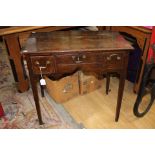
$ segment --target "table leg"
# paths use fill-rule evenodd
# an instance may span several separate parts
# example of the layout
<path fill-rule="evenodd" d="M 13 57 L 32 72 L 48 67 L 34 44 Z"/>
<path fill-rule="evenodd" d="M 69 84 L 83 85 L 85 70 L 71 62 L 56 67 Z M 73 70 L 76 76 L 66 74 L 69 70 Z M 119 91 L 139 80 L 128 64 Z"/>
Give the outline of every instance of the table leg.
<path fill-rule="evenodd" d="M 33 76 L 30 76 L 31 85 L 32 87 L 33 95 L 35 103 L 36 108 L 39 121 L 39 124 L 42 125 L 43 123 L 41 113 L 40 107 L 39 100 L 38 92 L 37 85 L 38 78 L 37 77 L 32 75 Z"/>
<path fill-rule="evenodd" d="M 110 74 L 108 72 L 106 75 L 106 93 L 108 96 L 110 82 Z"/>
<path fill-rule="evenodd" d="M 45 97 L 44 90 L 44 86 L 40 85 L 41 95 L 43 97 Z"/>
<path fill-rule="evenodd" d="M 15 71 L 17 79 L 17 85 L 18 89 L 20 92 L 24 92 L 24 91 L 28 90 L 29 86 L 28 79 L 24 73 L 23 65 L 22 62 L 22 58 L 20 52 L 20 45 L 18 39 L 18 35 L 16 34 L 10 34 L 12 35 L 7 35 L 4 37 L 6 45 L 8 49 L 8 53 L 10 57 L 11 60 L 13 60 Z"/>
<path fill-rule="evenodd" d="M 39 78 L 38 76 L 33 74 L 32 68 L 32 64 L 30 58 L 31 57 L 26 57 L 28 67 L 29 75 L 30 80 L 33 94 L 33 96 L 36 108 L 39 121 L 39 124 L 42 125 L 43 123 L 41 113 L 39 101 L 38 91 L 37 82 Z"/>
<path fill-rule="evenodd" d="M 120 112 L 122 100 L 124 90 L 125 80 L 126 74 L 124 73 L 120 73 L 119 84 L 118 94 L 117 101 L 116 113 L 115 118 L 116 123 L 118 121 Z"/>

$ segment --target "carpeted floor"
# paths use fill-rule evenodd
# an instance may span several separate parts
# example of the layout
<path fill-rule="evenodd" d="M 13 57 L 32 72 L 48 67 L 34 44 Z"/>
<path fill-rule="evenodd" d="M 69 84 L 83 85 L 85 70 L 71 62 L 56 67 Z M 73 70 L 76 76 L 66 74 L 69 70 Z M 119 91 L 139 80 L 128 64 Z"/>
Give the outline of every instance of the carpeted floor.
<path fill-rule="evenodd" d="M 0 129 L 22 129 L 43 128 L 52 128 L 57 129 L 64 128 L 62 129 L 71 128 L 82 128 L 81 124 L 77 124 L 74 120 L 61 105 L 56 103 L 49 97 L 47 93 L 45 97 L 43 98 L 40 97 L 41 112 L 42 114 L 44 125 L 39 125 L 37 116 L 35 106 L 31 89 L 28 91 L 24 93 L 19 93 L 17 92 L 11 69 L 8 59 L 6 49 L 4 44 L 0 43 L 0 96 L 0 101 L 4 110 L 5 114 L 5 116 L 0 118 Z"/>

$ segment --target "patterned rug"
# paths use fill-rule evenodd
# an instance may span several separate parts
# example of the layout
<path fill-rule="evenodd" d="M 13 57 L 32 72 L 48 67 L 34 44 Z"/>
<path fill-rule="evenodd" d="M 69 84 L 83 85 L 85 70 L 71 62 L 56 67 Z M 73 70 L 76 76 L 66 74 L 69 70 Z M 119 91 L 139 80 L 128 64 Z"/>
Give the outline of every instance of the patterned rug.
<path fill-rule="evenodd" d="M 14 82 L 14 81 L 10 65 L 9 61 L 8 56 L 5 45 L 1 42 L 0 43 L 0 89 L 4 87 L 9 85 L 9 86 L 13 84 Z"/>
<path fill-rule="evenodd" d="M 0 103 L 1 103 L 5 113 L 5 116 L 1 117 L 0 120 L 0 129 L 22 129 L 43 128 L 53 128 L 58 129 L 63 128 L 81 128 L 81 126 L 75 122 L 72 118 L 65 110 L 62 106 L 54 102 L 47 94 L 44 98 L 40 97 L 40 99 L 41 111 L 44 124 L 43 125 L 39 125 L 38 119 L 35 106 L 31 89 L 27 92 L 23 93 L 18 93 L 16 89 L 12 73 L 11 68 L 9 64 L 7 53 L 4 44 L 0 43 L 0 96 Z"/>

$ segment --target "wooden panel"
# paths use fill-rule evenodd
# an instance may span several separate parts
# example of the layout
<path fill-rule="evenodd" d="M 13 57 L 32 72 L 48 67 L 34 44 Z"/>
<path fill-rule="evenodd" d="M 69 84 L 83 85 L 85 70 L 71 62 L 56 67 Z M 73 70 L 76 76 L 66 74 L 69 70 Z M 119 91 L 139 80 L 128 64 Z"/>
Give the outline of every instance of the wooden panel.
<path fill-rule="evenodd" d="M 47 74 L 54 73 L 55 71 L 55 61 L 53 56 L 32 56 L 31 59 L 32 65 L 32 69 L 35 75 L 36 74 L 41 74 L 41 72 L 42 70 L 42 74 Z M 41 71 L 40 70 L 41 68 Z"/>
<path fill-rule="evenodd" d="M 74 27 L 76 26 L 15 26 L 13 27 L 12 27 L 0 29 L 0 36 L 2 36 L 10 34 L 19 33 L 27 31 L 35 31 L 44 32 L 51 31 L 60 30 L 68 28 Z"/>
<path fill-rule="evenodd" d="M 78 73 L 74 73 L 73 75 L 69 76 L 67 76 L 59 80 L 52 81 L 50 78 L 46 77 L 45 76 L 47 90 L 50 96 L 58 103 L 62 103 L 69 100 L 70 99 L 75 97 L 79 95 L 79 90 L 78 77 Z"/>
<path fill-rule="evenodd" d="M 119 69 L 124 68 L 124 62 L 128 59 L 127 55 L 126 55 L 122 53 L 113 52 L 113 53 L 108 54 L 110 53 L 108 53 L 106 57 L 106 62 L 105 63 L 107 64 L 107 68 L 110 69 Z"/>

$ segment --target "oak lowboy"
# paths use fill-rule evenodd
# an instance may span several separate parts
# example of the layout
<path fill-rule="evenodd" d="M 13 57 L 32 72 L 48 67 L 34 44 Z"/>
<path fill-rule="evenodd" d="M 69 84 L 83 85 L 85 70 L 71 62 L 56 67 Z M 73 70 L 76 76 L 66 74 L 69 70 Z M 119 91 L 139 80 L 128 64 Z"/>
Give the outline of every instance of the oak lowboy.
<path fill-rule="evenodd" d="M 93 32 L 89 31 L 58 31 L 56 32 L 40 32 L 32 34 L 27 41 L 25 48 L 22 53 L 27 62 L 29 73 L 31 83 L 35 102 L 38 116 L 40 125 L 43 123 L 41 113 L 39 102 L 37 86 L 37 82 L 41 74 L 45 75 L 49 75 L 57 78 L 62 76 L 68 73 L 73 73 L 77 70 L 81 70 L 87 72 L 94 72 L 101 76 L 111 73 L 115 72 L 119 74 L 119 83 L 118 96 L 116 110 L 115 121 L 118 121 L 121 105 L 123 94 L 124 86 L 126 75 L 128 60 L 128 55 L 129 51 L 133 50 L 133 48 L 120 34 L 116 32 L 104 31 Z M 107 90 L 109 87 L 109 78 L 107 78 Z"/>

